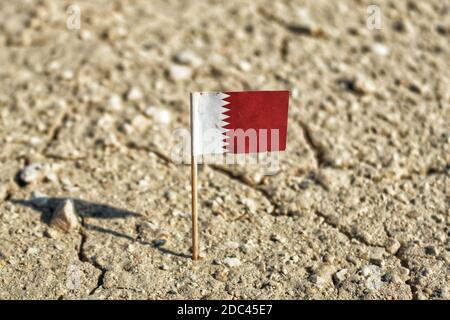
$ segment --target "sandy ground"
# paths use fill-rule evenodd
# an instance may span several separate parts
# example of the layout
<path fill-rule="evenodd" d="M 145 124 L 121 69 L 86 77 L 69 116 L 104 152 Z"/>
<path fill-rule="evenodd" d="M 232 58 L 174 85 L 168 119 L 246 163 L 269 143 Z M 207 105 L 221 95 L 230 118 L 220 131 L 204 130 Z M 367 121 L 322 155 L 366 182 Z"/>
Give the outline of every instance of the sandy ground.
<path fill-rule="evenodd" d="M 450 147 L 450 4 L 446 1 L 377 1 L 381 10 L 381 29 L 371 29 L 366 26 L 370 1 L 146 1 L 142 0 L 88 1 L 0 1 L 0 299 L 186 299 L 257 299 L 449 299 Z M 201 165 L 199 176 L 201 209 L 200 222 L 203 261 L 190 261 L 190 167 L 172 162 L 173 130 L 189 126 L 189 91 L 240 90 L 247 89 L 291 89 L 287 152 L 281 158 L 281 171 L 273 176 L 263 176 L 259 167 Z M 50 225 L 55 209 L 67 198 L 74 199 L 80 225 L 67 233 Z M 81 10 L 81 29 L 67 29 L 67 6 L 77 4 Z"/>

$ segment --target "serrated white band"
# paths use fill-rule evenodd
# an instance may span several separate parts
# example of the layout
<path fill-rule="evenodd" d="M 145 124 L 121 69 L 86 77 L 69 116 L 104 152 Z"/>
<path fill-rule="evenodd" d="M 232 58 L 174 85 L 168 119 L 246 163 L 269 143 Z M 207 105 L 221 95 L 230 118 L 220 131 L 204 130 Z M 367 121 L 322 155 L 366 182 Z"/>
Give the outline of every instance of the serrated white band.
<path fill-rule="evenodd" d="M 192 94 L 191 117 L 192 139 L 193 147 L 192 145 L 193 155 L 227 153 L 225 138 L 227 129 L 223 129 L 228 123 L 223 120 L 229 117 L 223 113 L 229 110 L 225 106 L 229 104 L 225 99 L 230 96 L 222 92 L 196 92 Z"/>

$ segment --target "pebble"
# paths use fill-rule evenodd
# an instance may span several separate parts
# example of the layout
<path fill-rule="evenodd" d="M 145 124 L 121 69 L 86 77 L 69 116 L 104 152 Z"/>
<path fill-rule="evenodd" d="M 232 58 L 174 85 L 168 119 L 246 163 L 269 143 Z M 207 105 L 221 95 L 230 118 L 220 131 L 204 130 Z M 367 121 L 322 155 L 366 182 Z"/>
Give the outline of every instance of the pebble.
<path fill-rule="evenodd" d="M 143 98 L 143 94 L 140 88 L 136 87 L 133 87 L 128 91 L 127 96 L 127 100 L 130 101 L 138 101 L 142 99 Z"/>
<path fill-rule="evenodd" d="M 374 275 L 380 274 L 380 270 L 378 266 L 374 265 L 365 265 L 367 266 L 363 266 L 360 270 L 361 274 L 366 278 L 371 276 Z"/>
<path fill-rule="evenodd" d="M 171 114 L 168 110 L 164 108 L 160 108 L 152 106 L 151 106 L 146 109 L 145 114 L 153 119 L 157 122 L 163 124 L 169 124 L 171 121 Z"/>
<path fill-rule="evenodd" d="M 170 66 L 169 70 L 169 74 L 172 80 L 176 81 L 180 81 L 189 79 L 191 77 L 192 73 L 191 69 L 189 67 L 181 65 L 174 64 Z"/>
<path fill-rule="evenodd" d="M 138 184 L 139 188 L 143 189 L 147 189 L 150 185 L 150 181 L 149 180 L 145 178 L 146 179 L 143 179 L 139 180 Z"/>
<path fill-rule="evenodd" d="M 134 117 L 131 123 L 132 127 L 139 132 L 143 132 L 144 131 L 151 125 L 151 121 L 144 116 L 142 115 L 138 115 Z"/>
<path fill-rule="evenodd" d="M 363 95 L 370 94 L 374 93 L 376 90 L 376 88 L 373 82 L 366 78 L 360 75 L 357 76 L 352 78 L 345 78 L 340 80 L 339 82 L 342 87 L 347 90 L 355 93 Z"/>
<path fill-rule="evenodd" d="M 116 94 L 114 94 L 110 96 L 108 102 L 108 106 L 111 110 L 115 111 L 119 111 L 122 107 L 122 100 L 120 96 Z"/>
<path fill-rule="evenodd" d="M 48 197 L 46 194 L 42 193 L 39 191 L 33 191 L 31 195 L 32 199 L 31 201 L 34 205 L 39 206 L 46 206 L 48 203 Z"/>
<path fill-rule="evenodd" d="M 372 47 L 372 51 L 376 54 L 380 56 L 385 56 L 389 55 L 390 51 L 389 47 L 388 47 L 383 44 L 379 43 L 374 43 Z"/>
<path fill-rule="evenodd" d="M 345 281 L 348 271 L 349 270 L 345 268 L 340 270 L 333 275 L 333 278 L 337 284 L 341 283 L 344 281 Z"/>
<path fill-rule="evenodd" d="M 318 267 L 310 277 L 310 281 L 319 285 L 326 284 L 324 283 L 331 282 L 334 268 L 332 265 L 328 264 L 323 264 Z"/>
<path fill-rule="evenodd" d="M 251 70 L 251 64 L 247 61 L 244 60 L 240 61 L 238 65 L 239 65 L 239 67 L 242 71 L 247 72 Z"/>
<path fill-rule="evenodd" d="M 228 248 L 233 249 L 238 249 L 240 246 L 241 245 L 237 242 L 231 241 L 227 241 L 229 242 L 226 242 L 225 246 Z"/>
<path fill-rule="evenodd" d="M 400 242 L 395 239 L 391 238 L 387 240 L 385 247 L 386 251 L 391 254 L 395 254 L 397 253 L 401 246 Z"/>
<path fill-rule="evenodd" d="M 269 239 L 275 242 L 285 243 L 286 241 L 286 239 L 281 236 L 277 234 L 273 234 L 269 237 L 271 238 Z"/>
<path fill-rule="evenodd" d="M 43 164 L 39 163 L 34 163 L 36 164 L 31 164 L 27 166 L 23 169 L 22 170 L 20 174 L 20 178 L 23 182 L 28 184 L 34 182 L 38 180 L 42 177 Z"/>
<path fill-rule="evenodd" d="M 58 231 L 54 229 L 50 228 L 49 228 L 44 231 L 44 236 L 49 237 L 47 238 L 56 239 L 58 236 Z"/>
<path fill-rule="evenodd" d="M 66 80 L 70 80 L 73 79 L 74 74 L 72 70 L 68 69 L 67 69 L 63 71 L 62 76 L 61 74 L 62 79 Z"/>
<path fill-rule="evenodd" d="M 241 265 L 241 261 L 238 258 L 234 257 L 228 257 L 223 260 L 224 264 L 225 264 L 230 267 L 237 267 Z"/>
<path fill-rule="evenodd" d="M 185 218 L 190 216 L 191 215 L 187 212 L 185 212 L 175 209 L 173 210 L 172 211 L 172 216 L 176 217 L 180 217 Z"/>
<path fill-rule="evenodd" d="M 73 200 L 67 199 L 62 202 L 56 209 L 50 222 L 51 226 L 59 228 L 63 231 L 68 232 L 78 228 L 79 224 L 74 205 Z"/>
<path fill-rule="evenodd" d="M 202 65 L 203 61 L 196 53 L 191 50 L 186 50 L 179 52 L 175 57 L 175 61 L 181 64 L 193 66 L 191 67 L 198 67 Z"/>
<path fill-rule="evenodd" d="M 251 199 L 247 198 L 245 198 L 241 200 L 242 204 L 246 206 L 246 207 L 251 213 L 255 213 L 257 209 L 257 205 L 255 201 Z"/>
<path fill-rule="evenodd" d="M 33 255 L 38 253 L 39 252 L 38 248 L 34 247 L 31 247 L 27 249 L 26 254 L 29 255 Z"/>
<path fill-rule="evenodd" d="M 214 279 L 218 280 L 219 281 L 226 282 L 228 278 L 228 271 L 226 270 L 217 270 L 213 275 Z"/>

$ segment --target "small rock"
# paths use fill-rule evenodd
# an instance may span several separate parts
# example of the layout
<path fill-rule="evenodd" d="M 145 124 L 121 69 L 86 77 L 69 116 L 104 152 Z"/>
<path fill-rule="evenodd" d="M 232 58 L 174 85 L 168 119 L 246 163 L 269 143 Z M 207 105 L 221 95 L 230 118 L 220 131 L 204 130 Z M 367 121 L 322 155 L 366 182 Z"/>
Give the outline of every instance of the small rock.
<path fill-rule="evenodd" d="M 24 183 L 29 184 L 36 182 L 44 178 L 48 178 L 51 182 L 50 177 L 56 173 L 53 172 L 61 167 L 56 164 L 40 163 L 34 163 L 29 165 L 22 169 L 19 175 L 20 180 Z"/>
<path fill-rule="evenodd" d="M 310 281 L 319 285 L 322 285 L 328 282 L 331 282 L 334 268 L 332 265 L 328 264 L 322 264 L 316 269 L 310 277 Z"/>
<path fill-rule="evenodd" d="M 163 108 L 159 108 L 151 106 L 152 107 L 147 108 L 145 112 L 146 115 L 153 119 L 157 122 L 163 124 L 169 124 L 171 121 L 171 114 L 168 110 Z"/>
<path fill-rule="evenodd" d="M 74 74 L 72 70 L 68 69 L 66 69 L 66 71 L 65 69 L 61 75 L 61 78 L 65 80 L 69 80 L 73 79 Z"/>
<path fill-rule="evenodd" d="M 247 61 L 244 60 L 240 61 L 238 65 L 239 65 L 239 67 L 242 71 L 247 72 L 251 70 L 251 64 Z"/>
<path fill-rule="evenodd" d="M 170 191 L 166 191 L 164 195 L 167 200 L 172 201 L 176 200 L 177 199 L 177 195 L 176 192 Z"/>
<path fill-rule="evenodd" d="M 372 51 L 376 54 L 380 56 L 385 56 L 389 55 L 390 49 L 386 46 L 383 44 L 379 43 L 375 43 L 372 47 Z"/>
<path fill-rule="evenodd" d="M 271 240 L 275 242 L 285 243 L 286 241 L 286 239 L 277 234 L 273 234 L 270 236 L 270 240 Z"/>
<path fill-rule="evenodd" d="M 235 257 L 226 257 L 223 262 L 228 266 L 231 267 L 236 267 L 241 265 L 241 263 L 239 259 Z"/>
<path fill-rule="evenodd" d="M 104 114 L 99 118 L 97 122 L 97 126 L 104 129 L 109 129 L 114 123 L 114 118 L 109 114 Z"/>
<path fill-rule="evenodd" d="M 119 111 L 122 107 L 122 100 L 120 96 L 116 94 L 114 94 L 110 96 L 108 102 L 108 106 L 111 110 L 115 111 Z"/>
<path fill-rule="evenodd" d="M 38 253 L 39 252 L 38 248 L 34 247 L 31 247 L 27 249 L 26 254 L 29 255 L 33 255 Z"/>
<path fill-rule="evenodd" d="M 58 238 L 58 231 L 56 229 L 48 228 L 44 231 L 44 236 L 45 236 L 51 239 L 55 239 Z"/>
<path fill-rule="evenodd" d="M 226 282 L 228 278 L 228 271 L 226 270 L 217 270 L 213 275 L 214 279 L 218 280 L 219 281 Z"/>
<path fill-rule="evenodd" d="M 172 211 L 172 216 L 176 217 L 180 217 L 185 218 L 190 216 L 191 215 L 187 212 L 185 212 L 175 209 L 173 210 Z"/>
<path fill-rule="evenodd" d="M 225 245 L 227 248 L 234 249 L 238 249 L 240 246 L 241 245 L 237 242 L 231 241 L 227 241 L 229 242 L 225 243 Z"/>
<path fill-rule="evenodd" d="M 138 184 L 139 188 L 143 189 L 147 189 L 150 185 L 150 181 L 146 179 L 142 179 L 140 180 L 139 180 Z"/>
<path fill-rule="evenodd" d="M 36 164 L 31 164 L 27 166 L 22 170 L 20 174 L 20 178 L 23 182 L 28 184 L 34 182 L 38 180 L 42 177 L 43 164 L 39 163 L 34 163 Z"/>
<path fill-rule="evenodd" d="M 133 128 L 139 132 L 143 132 L 151 125 L 151 121 L 142 115 L 138 115 L 134 117 L 131 124 Z"/>
<path fill-rule="evenodd" d="M 34 205 L 42 207 L 47 205 L 48 203 L 48 196 L 38 191 L 33 191 L 31 195 L 32 196 L 32 200 L 31 201 Z"/>
<path fill-rule="evenodd" d="M 244 204 L 249 211 L 249 212 L 254 213 L 255 213 L 257 209 L 257 205 L 254 200 L 247 198 L 245 198 L 241 200 L 242 204 Z"/>
<path fill-rule="evenodd" d="M 338 81 L 341 87 L 346 90 L 353 92 L 356 94 L 362 95 L 371 94 L 375 92 L 376 88 L 373 82 L 366 78 L 360 75 L 358 75 L 358 76 L 350 78 L 345 78 L 341 79 Z"/>
<path fill-rule="evenodd" d="M 397 253 L 401 246 L 400 242 L 395 239 L 391 238 L 389 239 L 388 239 L 385 245 L 386 251 L 391 254 L 395 254 L 394 255 Z"/>
<path fill-rule="evenodd" d="M 372 276 L 374 277 L 369 277 L 366 281 L 366 286 L 368 290 L 374 291 L 378 290 L 382 287 L 383 283 L 383 282 L 379 276 Z"/>
<path fill-rule="evenodd" d="M 374 265 L 365 265 L 367 266 L 363 266 L 360 270 L 361 274 L 365 277 L 369 277 L 373 275 L 376 275 L 380 274 L 380 270 L 378 266 Z"/>
<path fill-rule="evenodd" d="M 136 87 L 133 87 L 128 91 L 127 96 L 127 100 L 130 101 L 138 101 L 142 99 L 143 98 L 143 94 L 140 88 Z"/>
<path fill-rule="evenodd" d="M 203 61 L 196 53 L 191 50 L 183 50 L 175 56 L 175 61 L 181 64 L 189 65 L 193 67 L 198 67 L 202 65 Z"/>
<path fill-rule="evenodd" d="M 179 65 L 173 64 L 175 65 L 171 65 L 169 69 L 169 74 L 172 80 L 176 81 L 180 81 L 189 79 L 191 77 L 192 73 L 191 69 L 190 68 L 185 66 Z"/>
<path fill-rule="evenodd" d="M 344 269 L 346 268 L 340 270 L 333 275 L 333 278 L 337 284 L 342 283 L 344 281 L 345 281 L 347 273 L 348 273 L 348 269 Z"/>
<path fill-rule="evenodd" d="M 78 228 L 79 224 L 74 205 L 73 200 L 67 199 L 59 205 L 56 209 L 50 222 L 51 226 L 59 228 L 63 231 L 68 232 Z"/>

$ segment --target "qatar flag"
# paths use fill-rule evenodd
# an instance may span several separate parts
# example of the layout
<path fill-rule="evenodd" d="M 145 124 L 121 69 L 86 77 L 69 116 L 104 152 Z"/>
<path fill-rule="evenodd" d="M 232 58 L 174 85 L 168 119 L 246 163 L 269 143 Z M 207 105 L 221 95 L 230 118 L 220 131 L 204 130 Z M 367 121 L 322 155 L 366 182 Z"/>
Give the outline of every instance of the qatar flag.
<path fill-rule="evenodd" d="M 286 148 L 287 125 L 289 98 L 289 91 L 243 91 L 241 92 L 196 92 L 191 94 L 191 113 L 192 151 L 193 155 L 228 153 L 252 153 L 282 151 Z"/>

